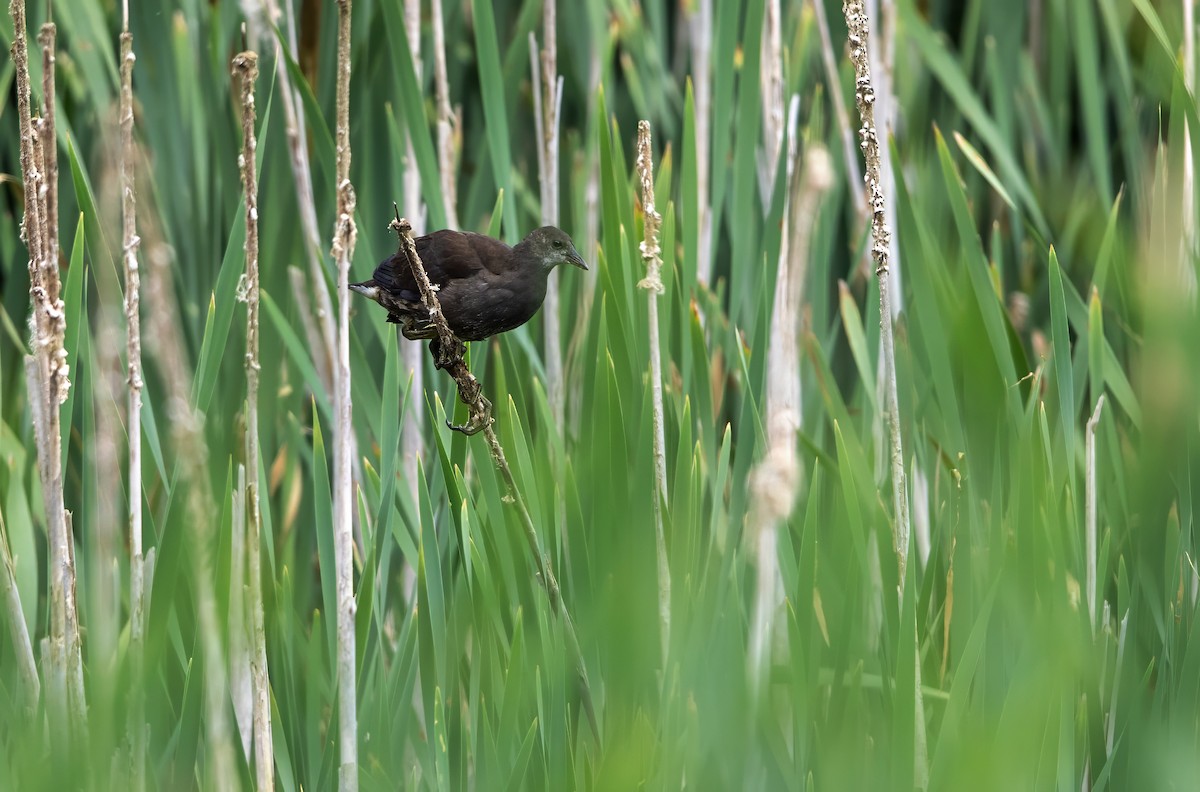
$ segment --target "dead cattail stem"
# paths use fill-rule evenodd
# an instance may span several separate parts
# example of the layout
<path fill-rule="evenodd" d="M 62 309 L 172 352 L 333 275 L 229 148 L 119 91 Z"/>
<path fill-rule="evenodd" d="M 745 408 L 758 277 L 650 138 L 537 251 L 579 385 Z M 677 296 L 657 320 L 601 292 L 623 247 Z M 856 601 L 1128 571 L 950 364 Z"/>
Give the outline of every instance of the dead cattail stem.
<path fill-rule="evenodd" d="M 557 72 L 556 0 L 545 0 L 543 7 L 543 31 L 545 45 L 540 54 L 540 70 L 536 37 L 530 31 L 530 49 L 531 71 L 534 89 L 535 127 L 537 132 L 541 221 L 542 225 L 558 226 L 560 216 L 559 185 L 559 113 L 562 91 L 562 81 Z M 545 333 L 545 356 L 548 400 L 557 425 L 563 426 L 564 408 L 563 367 L 561 343 L 561 319 L 559 309 L 558 271 L 552 271 L 548 280 L 543 312 Z"/>
<path fill-rule="evenodd" d="M 899 283 L 890 277 L 890 234 L 886 223 L 885 198 L 880 149 L 875 122 L 875 96 L 868 53 L 868 20 L 861 0 L 843 0 L 843 13 L 847 22 L 850 58 L 855 68 L 855 98 L 862 124 L 859 131 L 866 169 L 866 181 L 872 214 L 872 253 L 880 292 L 881 370 L 886 373 L 885 416 L 889 431 L 894 515 L 893 540 L 898 562 L 899 593 L 903 601 L 910 536 L 907 488 L 900 425 L 893 334 L 894 311 L 891 291 Z M 921 680 L 921 666 L 918 640 L 915 661 L 914 786 L 923 789 L 928 783 L 928 762 Z"/>
<path fill-rule="evenodd" d="M 350 53 L 350 32 L 352 0 L 338 0 L 336 135 L 337 208 L 332 253 L 337 265 L 338 314 L 336 355 L 334 361 L 334 409 L 338 430 L 335 436 L 334 457 L 334 531 L 337 625 L 338 733 L 340 760 L 338 776 L 340 792 L 354 792 L 358 787 L 355 640 L 355 601 L 353 596 L 352 459 L 351 438 L 353 434 L 349 356 L 349 304 L 348 275 L 357 235 L 354 217 L 356 198 L 349 177 L 351 154 L 349 123 Z"/>
<path fill-rule="evenodd" d="M 233 57 L 233 74 L 239 80 L 242 115 L 242 147 L 239 163 L 246 205 L 245 276 L 244 292 L 247 308 L 247 346 L 245 360 L 247 383 L 245 470 L 246 530 L 245 548 L 248 571 L 250 638 L 250 686 L 251 690 L 255 779 L 258 790 L 273 790 L 273 762 L 261 571 L 261 515 L 259 469 L 259 432 L 258 421 L 260 297 L 258 209 L 258 190 L 256 170 L 257 141 L 255 135 L 256 109 L 254 88 L 258 75 L 257 53 L 247 51 Z"/>
<path fill-rule="evenodd" d="M 403 361 L 402 370 L 410 383 L 409 396 L 401 425 L 402 469 L 414 501 L 417 496 L 418 478 L 418 461 L 424 452 L 424 438 L 425 412 L 422 405 L 424 389 L 423 351 L 419 344 L 400 344 L 401 357 Z M 405 213 L 410 217 L 420 217 L 422 213 L 420 173 L 416 162 L 412 137 L 409 132 L 407 140 L 404 180 Z M 413 68 L 419 83 L 422 70 L 420 39 L 420 0 L 405 0 L 405 24 Z M 448 180 L 447 171 L 453 164 L 438 162 L 442 182 L 453 181 L 452 176 Z M 446 79 L 443 54 L 440 77 L 435 75 L 435 79 Z M 441 123 L 439 119 L 439 147 L 441 144 Z M 452 200 L 443 194 L 444 202 Z M 445 87 L 440 85 L 438 92 L 444 91 Z"/>
<path fill-rule="evenodd" d="M 140 271 L 138 259 L 140 240 L 137 235 L 133 129 L 132 72 L 135 61 L 126 8 L 123 33 L 120 38 L 120 67 L 121 83 L 119 120 L 121 136 L 120 177 L 123 234 L 122 255 L 124 266 L 124 309 L 126 322 L 127 388 L 127 418 L 129 481 L 130 612 L 130 657 L 133 683 L 130 687 L 130 712 L 127 727 L 131 753 L 131 788 L 137 792 L 145 788 L 146 740 L 143 691 L 145 620 L 145 572 L 142 533 L 141 417 L 143 387 L 140 322 Z"/>
<path fill-rule="evenodd" d="M 690 24 L 690 34 L 695 115 L 697 176 L 697 191 L 699 246 L 697 266 L 697 278 L 701 284 L 708 284 L 711 279 L 711 212 L 709 188 L 711 124 L 711 98 L 712 80 L 711 67 L 712 21 L 712 0 L 697 0 Z"/>
<path fill-rule="evenodd" d="M 56 60 L 56 28 L 53 22 L 46 22 L 40 29 L 38 41 L 42 48 L 42 82 L 43 98 L 41 131 L 41 143 L 45 170 L 46 212 L 43 225 L 46 257 L 56 267 L 59 259 L 57 176 L 58 172 L 56 130 L 56 86 L 55 82 Z"/>
<path fill-rule="evenodd" d="M 547 591 L 552 610 L 562 621 L 568 655 L 575 666 L 582 704 L 594 736 L 599 740 L 600 735 L 585 664 L 571 617 L 562 599 L 561 591 L 548 558 L 542 550 L 535 527 L 505 457 L 503 449 L 493 428 L 492 405 L 483 395 L 481 385 L 469 370 L 464 359 L 465 345 L 453 335 L 441 311 L 439 301 L 418 254 L 412 236 L 411 224 L 398 216 L 389 226 L 399 237 L 400 246 L 414 274 L 418 288 L 437 332 L 437 366 L 452 375 L 458 387 L 460 400 L 469 408 L 470 420 L 466 427 L 452 427 L 471 435 L 483 430 L 491 456 L 505 483 L 508 495 L 518 508 L 525 536 L 537 577 Z"/>
<path fill-rule="evenodd" d="M 50 604 L 50 644 L 48 678 L 48 702 L 55 722 L 82 736 L 86 725 L 86 704 L 82 697 L 82 658 L 75 603 L 75 573 L 70 526 L 63 499 L 60 405 L 65 401 L 70 384 L 65 339 L 65 309 L 60 296 L 61 287 L 57 258 L 57 227 L 51 223 L 57 214 L 56 191 L 48 185 L 57 181 L 53 116 L 40 120 L 31 118 L 26 21 L 24 0 L 11 0 L 10 7 L 14 28 L 14 39 L 11 50 L 16 76 L 18 122 L 25 205 L 22 233 L 29 252 L 31 352 L 25 363 L 48 533 Z M 43 59 L 54 70 L 54 27 L 50 24 L 42 31 Z M 48 108 L 54 105 L 54 80 L 52 74 L 43 85 L 52 92 L 45 97 Z M 48 160 L 45 151 L 47 141 L 51 150 Z"/>
<path fill-rule="evenodd" d="M 781 243 L 767 354 L 767 391 L 765 409 L 767 446 L 762 458 L 752 470 L 749 482 L 753 506 L 748 520 L 749 536 L 753 542 L 757 584 L 748 655 L 748 679 L 755 702 L 760 700 L 766 688 L 771 651 L 775 635 L 775 619 L 783 594 L 777 551 L 778 529 L 790 514 L 801 485 L 801 466 L 796 450 L 797 433 L 801 425 L 800 354 L 800 321 L 813 230 L 823 196 L 831 184 L 833 174 L 827 151 L 816 144 L 806 152 L 805 166 L 797 180 L 797 173 L 799 96 L 793 96 L 789 104 L 785 169 L 785 225 Z"/>
<path fill-rule="evenodd" d="M 785 118 L 782 33 L 782 13 L 779 0 L 768 0 L 765 4 L 761 37 L 761 48 L 762 56 L 759 76 L 761 89 L 765 156 L 759 175 L 760 191 L 764 204 L 769 204 L 782 149 Z"/>
<path fill-rule="evenodd" d="M 180 328 L 182 324 L 172 292 L 172 252 L 162 239 L 150 216 L 146 226 L 147 249 L 145 291 L 147 332 L 144 339 L 147 350 L 154 359 L 166 391 L 163 405 L 178 473 L 173 478 L 172 498 L 182 498 L 184 515 L 182 528 L 187 534 L 198 634 L 197 641 L 202 656 L 208 785 L 214 788 L 237 788 L 227 711 L 229 689 L 223 637 L 215 599 L 213 549 L 216 545 L 213 498 L 208 478 L 208 451 L 204 436 L 204 413 L 191 405 L 187 387 L 194 379 Z M 154 550 L 146 552 L 145 578 L 152 581 Z M 149 613 L 153 589 L 144 590 L 144 613 Z"/>
<path fill-rule="evenodd" d="M 810 0 L 815 13 L 816 25 L 820 36 L 822 60 L 831 99 L 843 148 L 844 164 L 848 180 L 851 186 L 850 195 L 857 216 L 861 217 L 864 224 L 869 221 L 869 213 L 864 194 L 859 188 L 862 181 L 854 138 L 854 133 L 840 86 L 840 79 L 823 0 Z M 863 258 L 864 276 L 869 262 L 869 255 Z"/>
<path fill-rule="evenodd" d="M 1180 259 L 1180 282 L 1185 293 L 1194 300 L 1197 288 L 1195 264 L 1197 252 L 1197 238 L 1195 208 L 1195 176 L 1193 164 L 1194 155 L 1186 117 L 1184 119 L 1182 184 L 1182 216 L 1183 222 L 1182 249 Z M 1195 0 L 1182 0 L 1183 10 L 1183 44 L 1185 85 L 1190 96 L 1195 99 L 1196 62 L 1195 49 L 1196 30 L 1195 25 Z"/>
<path fill-rule="evenodd" d="M 650 123 L 642 119 L 638 125 L 637 153 L 636 166 L 639 175 L 644 219 L 644 240 L 639 246 L 647 271 L 646 277 L 639 282 L 639 287 L 647 291 L 651 388 L 652 392 L 653 450 L 655 477 L 654 504 L 661 646 L 665 665 L 669 646 L 671 614 L 671 588 L 669 560 L 665 543 L 663 515 L 668 499 L 666 471 L 663 402 L 662 369 L 657 306 L 657 297 L 664 289 L 660 272 L 662 264 L 659 236 L 661 217 L 655 206 Z"/>
<path fill-rule="evenodd" d="M 431 0 L 434 56 L 434 77 L 437 111 L 437 127 L 439 174 L 445 212 L 448 226 L 453 229 L 458 229 L 456 186 L 456 146 L 461 134 L 458 117 L 453 113 L 450 101 L 445 52 L 444 19 L 441 0 Z"/>
<path fill-rule="evenodd" d="M 335 355 L 336 336 L 332 301 L 325 279 L 323 257 L 312 185 L 312 177 L 306 137 L 306 127 L 303 106 L 297 89 L 293 86 L 290 73 L 287 68 L 287 57 L 279 37 L 276 37 L 276 62 L 277 79 L 282 88 L 281 93 L 285 122 L 285 129 L 296 192 L 300 224 L 308 268 L 309 288 L 305 290 L 303 305 L 307 306 L 309 292 L 315 297 L 315 317 L 320 345 L 310 345 L 315 368 L 327 392 L 333 393 L 332 361 Z M 286 16 L 286 24 L 281 27 L 286 31 L 291 52 L 296 52 L 295 28 L 291 0 L 283 0 L 286 14 L 282 13 L 277 0 L 266 0 L 266 8 L 273 24 L 277 24 L 282 16 Z"/>

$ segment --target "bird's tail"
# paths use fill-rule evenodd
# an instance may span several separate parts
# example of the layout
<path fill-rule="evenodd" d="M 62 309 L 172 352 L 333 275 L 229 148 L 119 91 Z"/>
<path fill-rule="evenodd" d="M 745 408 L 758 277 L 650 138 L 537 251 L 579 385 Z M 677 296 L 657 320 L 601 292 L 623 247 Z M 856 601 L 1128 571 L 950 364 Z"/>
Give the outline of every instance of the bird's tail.
<path fill-rule="evenodd" d="M 373 300 L 378 300 L 378 295 L 379 287 L 373 279 L 358 283 L 348 284 L 349 289 Z"/>

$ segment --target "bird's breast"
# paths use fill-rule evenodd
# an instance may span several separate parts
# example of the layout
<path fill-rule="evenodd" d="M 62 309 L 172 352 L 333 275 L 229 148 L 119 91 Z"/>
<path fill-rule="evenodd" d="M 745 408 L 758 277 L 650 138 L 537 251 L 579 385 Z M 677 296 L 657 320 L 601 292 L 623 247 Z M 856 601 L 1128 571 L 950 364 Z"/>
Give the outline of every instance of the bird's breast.
<path fill-rule="evenodd" d="M 452 330 L 460 339 L 468 341 L 481 340 L 513 329 L 527 322 L 539 309 L 544 299 L 546 287 L 545 280 L 522 283 L 497 279 L 491 282 L 477 281 L 454 285 L 441 295 L 443 311 Z"/>

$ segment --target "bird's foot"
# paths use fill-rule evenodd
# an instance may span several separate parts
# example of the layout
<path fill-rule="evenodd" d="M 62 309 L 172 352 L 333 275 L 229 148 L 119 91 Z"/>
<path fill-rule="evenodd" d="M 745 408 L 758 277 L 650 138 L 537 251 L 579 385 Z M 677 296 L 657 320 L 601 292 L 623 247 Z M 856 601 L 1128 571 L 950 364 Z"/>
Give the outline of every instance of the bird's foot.
<path fill-rule="evenodd" d="M 464 360 L 467 348 L 465 343 L 455 338 L 453 344 L 448 348 L 442 344 L 439 338 L 435 337 L 430 340 L 430 351 L 435 363 L 435 369 L 450 371 L 452 366 Z"/>
<path fill-rule="evenodd" d="M 494 420 L 492 416 L 492 403 L 480 394 L 479 401 L 479 410 L 472 409 L 468 420 L 465 424 L 457 425 L 446 419 L 446 424 L 449 429 L 460 432 L 467 436 L 476 434 L 491 425 Z"/>

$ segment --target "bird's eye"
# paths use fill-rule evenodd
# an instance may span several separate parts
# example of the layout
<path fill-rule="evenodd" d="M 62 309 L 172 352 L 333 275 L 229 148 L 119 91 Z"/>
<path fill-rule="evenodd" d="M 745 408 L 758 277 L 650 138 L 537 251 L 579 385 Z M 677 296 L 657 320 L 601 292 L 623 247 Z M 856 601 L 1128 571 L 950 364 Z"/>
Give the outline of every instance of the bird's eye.
<path fill-rule="evenodd" d="M 560 240 L 555 240 L 552 245 L 556 248 L 562 248 L 564 243 Z"/>

